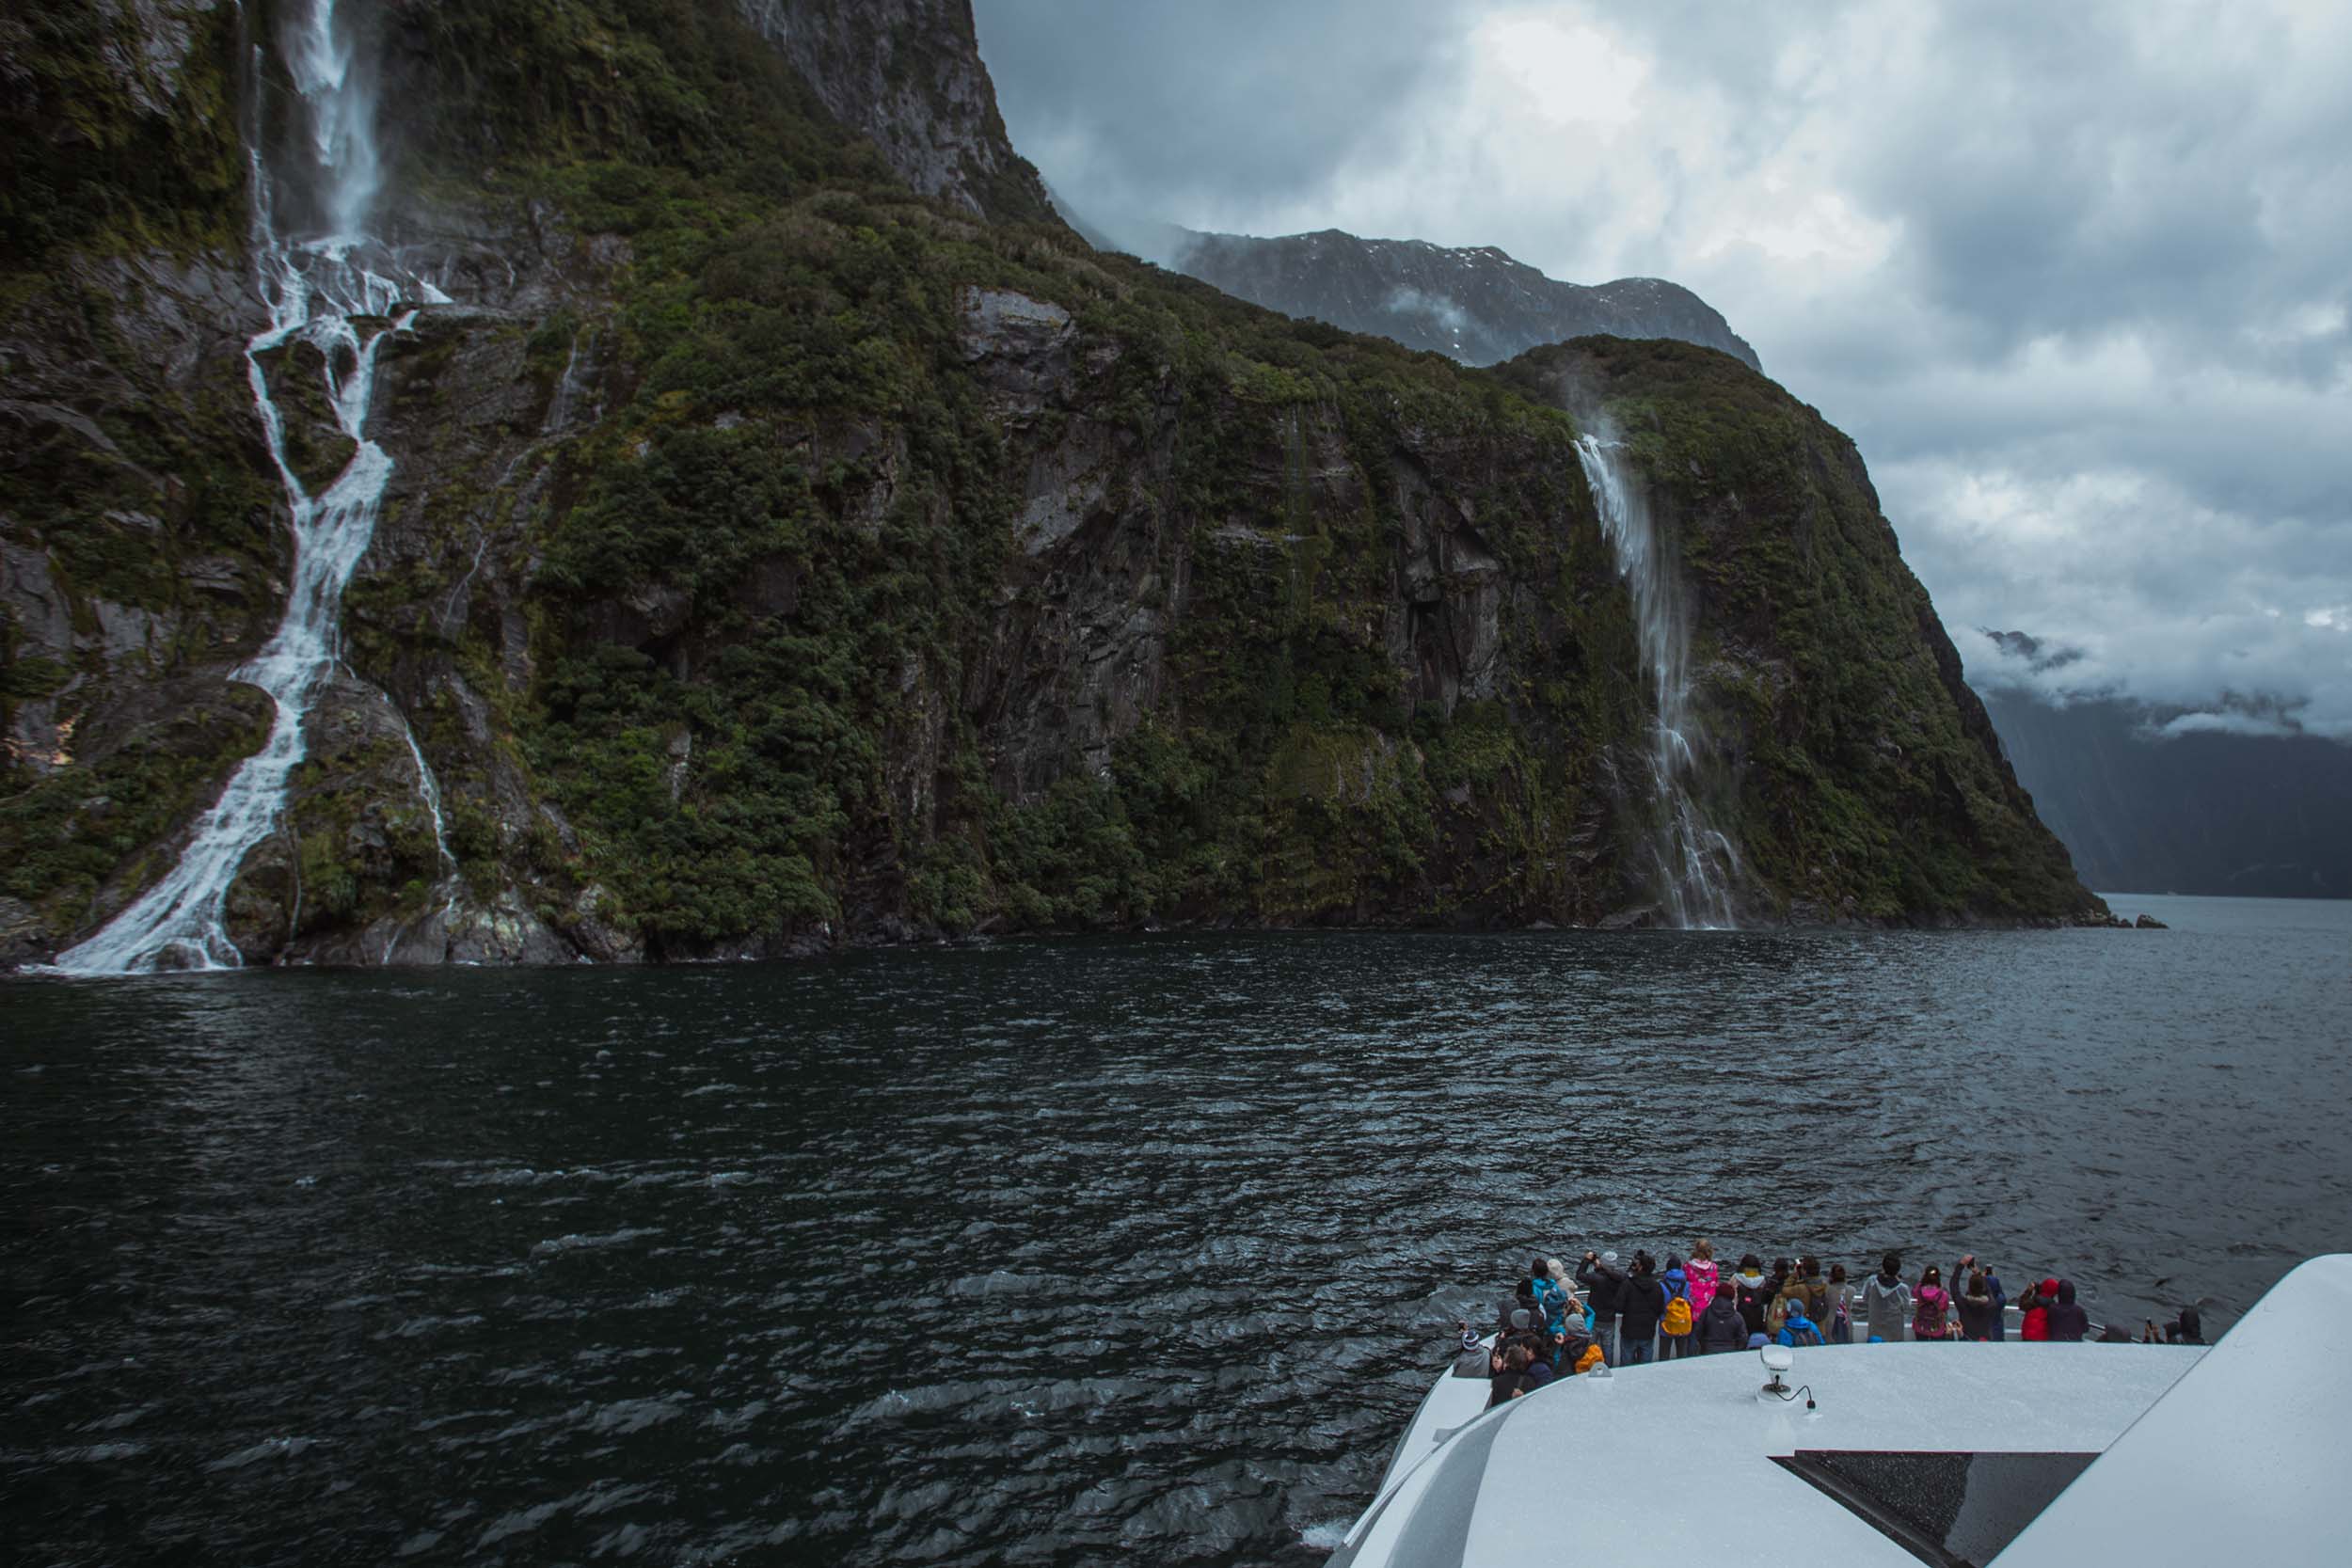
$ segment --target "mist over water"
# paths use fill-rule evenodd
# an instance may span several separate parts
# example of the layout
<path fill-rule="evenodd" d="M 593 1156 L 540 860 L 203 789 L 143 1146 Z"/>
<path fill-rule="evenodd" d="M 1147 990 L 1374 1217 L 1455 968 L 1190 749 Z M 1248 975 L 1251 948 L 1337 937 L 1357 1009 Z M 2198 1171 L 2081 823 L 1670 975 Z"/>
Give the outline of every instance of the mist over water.
<path fill-rule="evenodd" d="M 1462 1311 L 1488 1300 L 1531 1250 L 1639 1243 L 1815 1250 L 1854 1267 L 1895 1245 L 1916 1266 L 1976 1249 L 2015 1279 L 2045 1269 L 2080 1280 L 2094 1314 L 2135 1323 L 2197 1299 L 2219 1327 L 2304 1255 L 2352 1246 L 2352 905 L 2122 898 L 2173 931 L 1194 936 L 869 954 L 822 965 L 649 971 L 298 973 L 6 982 L 0 1255 L 11 1322 L 0 1470 L 11 1554 L 21 1561 L 132 1561 L 183 1546 L 222 1560 L 663 1561 L 1311 1563 L 1364 1502 Z"/>

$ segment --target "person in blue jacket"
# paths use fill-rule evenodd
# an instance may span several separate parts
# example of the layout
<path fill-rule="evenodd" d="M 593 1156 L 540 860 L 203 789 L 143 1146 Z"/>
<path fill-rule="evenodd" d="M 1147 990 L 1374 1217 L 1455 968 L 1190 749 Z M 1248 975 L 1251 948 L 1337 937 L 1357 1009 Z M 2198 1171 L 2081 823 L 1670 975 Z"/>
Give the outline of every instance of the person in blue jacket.
<path fill-rule="evenodd" d="M 1802 1301 L 1791 1299 L 1786 1308 L 1783 1325 L 1777 1338 L 1778 1344 L 1792 1347 L 1823 1345 L 1825 1341 L 1820 1330 L 1810 1318 L 1805 1317 Z"/>
<path fill-rule="evenodd" d="M 1565 1327 L 1566 1293 L 1551 1276 L 1548 1259 L 1539 1258 L 1534 1260 L 1530 1272 L 1530 1289 L 1543 1316 L 1547 1334 L 1560 1333 Z"/>

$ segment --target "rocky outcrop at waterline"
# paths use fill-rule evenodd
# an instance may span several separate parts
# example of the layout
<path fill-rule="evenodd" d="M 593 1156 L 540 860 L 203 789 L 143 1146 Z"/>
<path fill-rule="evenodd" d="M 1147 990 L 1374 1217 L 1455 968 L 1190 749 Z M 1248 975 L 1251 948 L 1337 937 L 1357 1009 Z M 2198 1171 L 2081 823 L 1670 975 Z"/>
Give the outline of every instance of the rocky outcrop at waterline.
<path fill-rule="evenodd" d="M 371 10 L 386 88 L 407 111 L 386 167 L 380 238 L 434 293 L 381 348 L 367 433 L 392 463 L 373 536 L 343 598 L 340 672 L 318 691 L 275 832 L 246 858 L 225 901 L 229 933 L 249 961 L 618 961 L 773 956 L 931 934 L 1176 924 L 1559 925 L 1661 919 L 1644 845 L 1654 706 L 1632 610 L 1575 451 L 1580 429 L 1548 360 L 1487 373 L 1268 312 L 1086 245 L 1059 226 L 919 194 L 732 9 L 690 7 L 634 24 L 633 48 L 591 51 L 527 0 L 449 8 L 413 0 Z M 0 927 L 12 958 L 44 958 L 94 931 L 174 864 L 193 820 L 267 733 L 267 703 L 231 676 L 278 625 L 291 574 L 284 499 L 255 421 L 242 348 L 264 323 L 245 243 L 185 187 L 151 189 L 94 165 L 84 229 L 10 227 L 0 323 L 15 441 L 0 458 L 9 777 L 0 822 Z M 1744 367 L 1705 349 L 1585 343 L 1694 583 L 1697 709 L 1720 729 L 1701 787 L 1741 847 L 1741 919 L 2068 920 L 2096 912 L 1942 672 L 1947 648 L 1843 441 Z M 111 105 L 127 126 L 162 115 L 196 148 L 233 108 L 234 28 L 202 9 L 176 98 Z M 1717 451 L 1708 422 L 1770 412 Z M 1691 461 L 1724 489 L 1691 490 Z"/>

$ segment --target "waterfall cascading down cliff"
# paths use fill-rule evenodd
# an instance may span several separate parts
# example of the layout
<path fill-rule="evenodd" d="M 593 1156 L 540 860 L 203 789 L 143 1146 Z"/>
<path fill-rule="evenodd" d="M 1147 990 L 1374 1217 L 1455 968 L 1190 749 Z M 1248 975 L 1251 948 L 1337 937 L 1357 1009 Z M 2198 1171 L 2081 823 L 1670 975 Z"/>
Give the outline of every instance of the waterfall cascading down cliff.
<path fill-rule="evenodd" d="M 1704 740 L 1692 705 L 1687 606 L 1668 553 L 1658 536 L 1639 473 L 1632 468 L 1622 444 L 1588 432 L 1578 439 L 1579 456 L 1599 512 L 1601 525 L 1632 596 L 1641 655 L 1652 679 L 1655 714 L 1648 756 L 1652 791 L 1650 846 L 1659 892 L 1669 922 L 1677 927 L 1728 928 L 1736 924 L 1729 890 L 1739 869 L 1737 851 L 1726 836 L 1708 823 L 1692 790 Z"/>
<path fill-rule="evenodd" d="M 265 443 L 284 491 L 294 545 L 292 581 L 282 620 L 267 644 L 234 674 L 269 693 L 277 710 L 267 744 L 237 768 L 171 871 L 90 939 L 58 956 L 56 968 L 80 974 L 239 967 L 242 959 L 223 919 L 228 895 L 246 855 L 278 828 L 289 777 L 305 754 L 304 718 L 339 660 L 342 592 L 371 540 L 393 464 L 366 433 L 378 353 L 388 334 L 408 329 L 418 303 L 448 302 L 429 281 L 405 274 L 365 230 L 381 178 L 371 90 L 355 65 L 354 33 L 333 0 L 311 0 L 283 41 L 283 58 L 307 121 L 294 169 L 271 168 L 262 152 L 258 44 L 246 131 L 253 206 L 252 246 L 269 325 L 246 343 L 247 376 Z M 357 446 L 342 472 L 320 495 L 311 495 L 288 463 L 284 420 L 274 400 L 263 356 L 297 340 L 314 345 L 325 362 L 326 391 L 337 425 Z M 309 194 L 326 231 L 300 237 L 281 233 L 275 216 L 279 188 Z M 455 865 L 443 837 L 437 788 L 411 733 L 421 797 L 431 812 L 444 880 Z"/>

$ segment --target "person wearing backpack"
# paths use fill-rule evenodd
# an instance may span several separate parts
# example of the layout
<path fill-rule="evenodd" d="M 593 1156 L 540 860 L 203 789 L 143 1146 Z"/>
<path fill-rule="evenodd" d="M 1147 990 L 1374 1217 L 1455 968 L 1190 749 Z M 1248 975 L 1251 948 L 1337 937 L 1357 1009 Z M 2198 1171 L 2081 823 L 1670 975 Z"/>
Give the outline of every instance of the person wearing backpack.
<path fill-rule="evenodd" d="M 1567 1294 L 1551 1276 L 1547 1259 L 1537 1258 L 1530 1269 L 1529 1291 L 1541 1315 L 1547 1332 L 1558 1332 L 1564 1328 L 1567 1303 Z"/>
<path fill-rule="evenodd" d="M 1618 1354 L 1612 1364 L 1620 1368 L 1639 1365 L 1655 1360 L 1657 1330 L 1666 1309 L 1666 1291 L 1656 1273 L 1656 1260 L 1645 1251 L 1635 1255 L 1632 1273 L 1618 1291 Z"/>
<path fill-rule="evenodd" d="M 1947 1316 L 1951 1305 L 1949 1296 L 1942 1286 L 1940 1268 L 1930 1264 L 1923 1272 L 1916 1293 L 1913 1327 L 1914 1339 L 1923 1341 L 1944 1341 L 1951 1337 Z"/>
<path fill-rule="evenodd" d="M 1680 1259 L 1670 1256 L 1662 1281 L 1666 1292 L 1665 1307 L 1659 1327 L 1661 1360 L 1671 1360 L 1695 1354 L 1694 1319 L 1687 1274 Z"/>
<path fill-rule="evenodd" d="M 1808 1292 L 1801 1276 L 1792 1271 L 1785 1277 L 1781 1290 L 1769 1303 L 1766 1320 L 1766 1334 L 1776 1338 L 1789 1313 L 1794 1310 L 1809 1319 L 1811 1315 Z"/>
<path fill-rule="evenodd" d="M 1802 1279 L 1806 1297 L 1806 1314 L 1819 1329 L 1829 1323 L 1831 1315 L 1831 1292 L 1818 1258 L 1806 1255 L 1799 1260 L 1799 1275 Z"/>
<path fill-rule="evenodd" d="M 1806 1315 L 1801 1291 L 1797 1296 L 1782 1298 L 1789 1303 L 1785 1311 L 1781 1327 L 1776 1338 L 1777 1344 L 1789 1347 L 1820 1346 L 1826 1343 L 1816 1323 Z"/>
<path fill-rule="evenodd" d="M 1749 1345 L 1750 1332 L 1746 1321 L 1738 1310 L 1731 1291 L 1718 1291 L 1699 1317 L 1693 1337 L 1698 1342 L 1698 1354 L 1707 1354 L 1743 1350 Z"/>
<path fill-rule="evenodd" d="M 1866 1282 L 1862 1290 L 1863 1307 L 1868 1337 L 1889 1342 L 1899 1342 L 1904 1338 L 1904 1325 L 1912 1307 L 1911 1292 L 1899 1278 L 1900 1258 L 1891 1251 L 1884 1256 L 1881 1272 Z"/>

